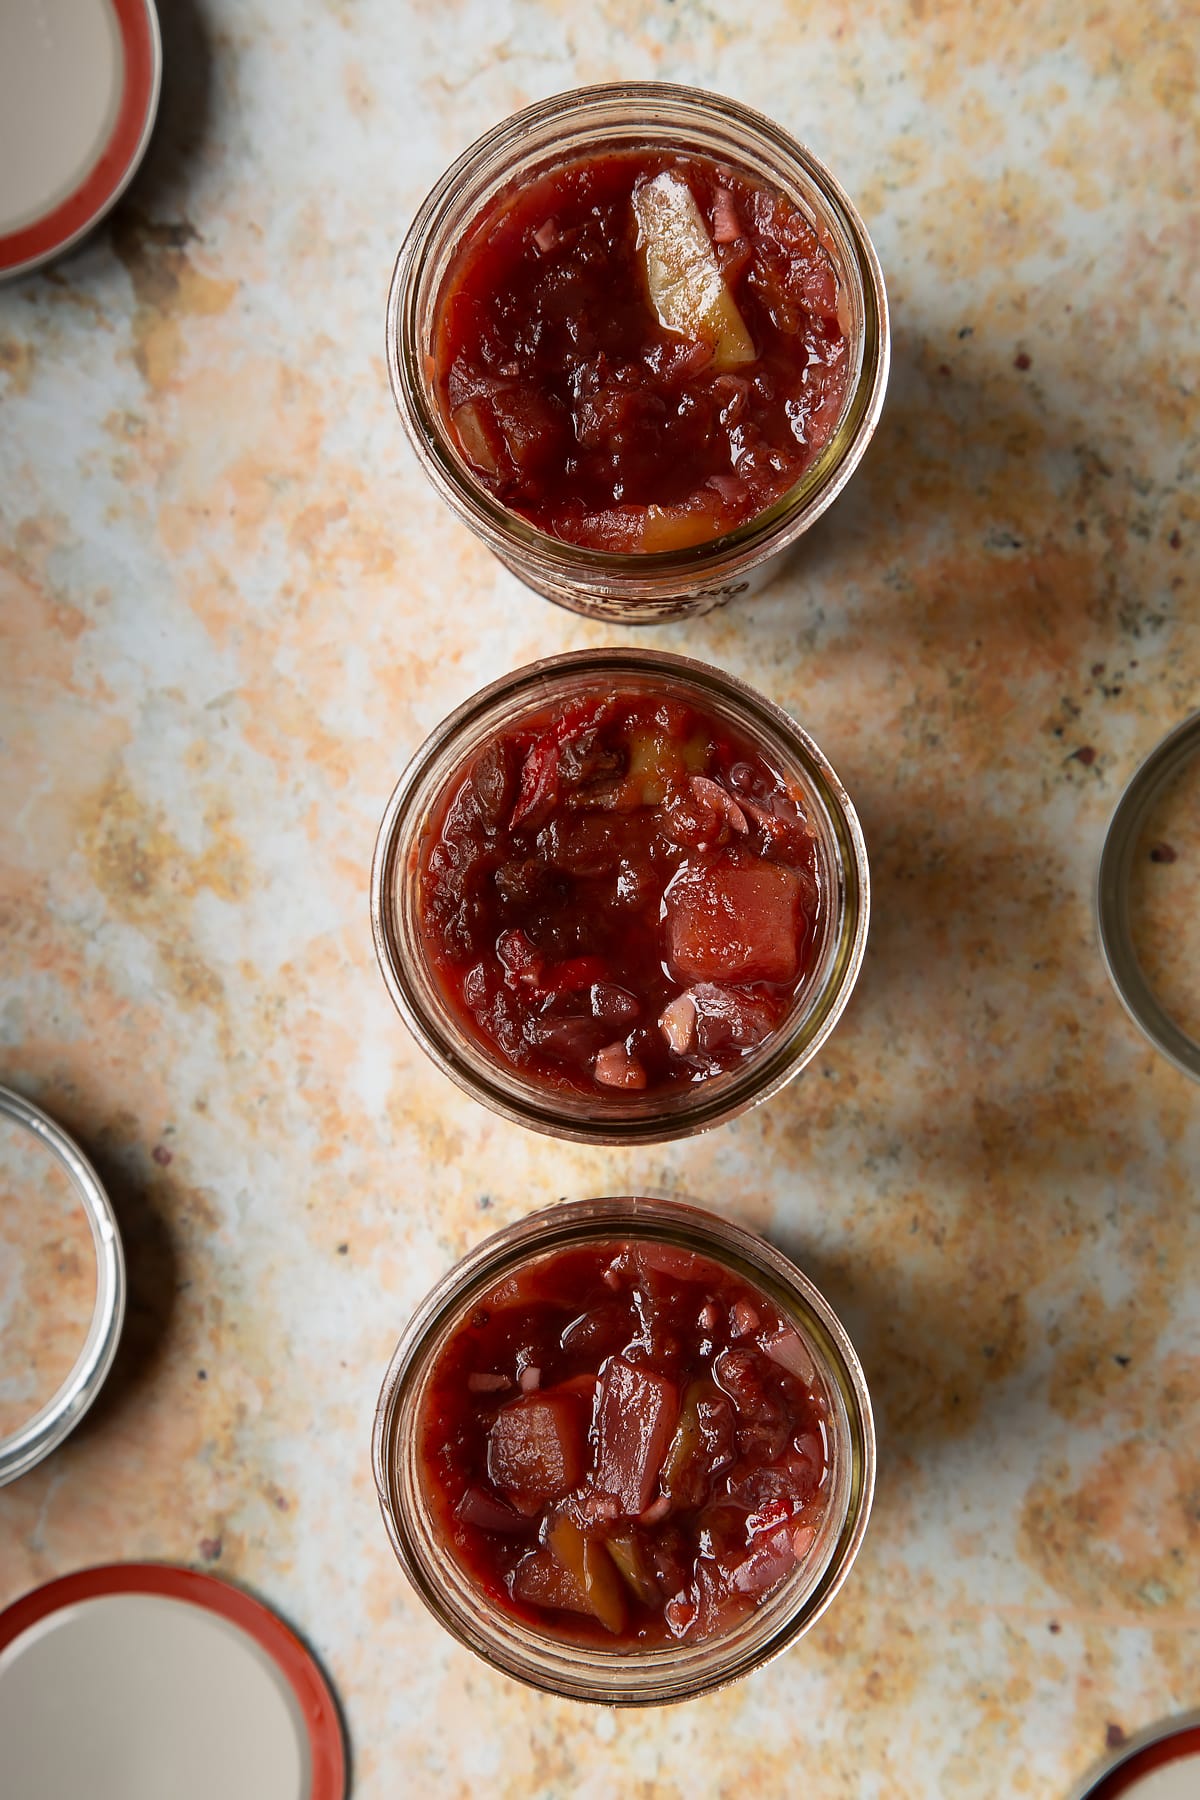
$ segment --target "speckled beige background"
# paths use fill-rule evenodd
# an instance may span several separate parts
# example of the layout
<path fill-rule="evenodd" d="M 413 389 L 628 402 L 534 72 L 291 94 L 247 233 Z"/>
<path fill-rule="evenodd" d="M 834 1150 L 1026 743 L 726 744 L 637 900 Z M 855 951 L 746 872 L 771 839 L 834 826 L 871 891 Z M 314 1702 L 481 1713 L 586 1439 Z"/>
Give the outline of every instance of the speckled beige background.
<path fill-rule="evenodd" d="M 162 121 L 146 167 L 109 225 L 63 266 L 0 288 L 0 600 L 4 622 L 1 1073 L 74 1130 L 110 1181 L 129 1247 L 133 1299 L 120 1364 L 93 1415 L 53 1460 L 0 1494 L 0 1603 L 54 1574 L 106 1558 L 167 1557 L 228 1574 L 269 1598 L 315 1645 L 343 1698 L 362 1800 L 655 1800 L 1060 1795 L 1122 1734 L 1200 1699 L 1200 1346 L 1197 1089 L 1140 1040 L 1105 981 L 1090 903 L 1103 827 L 1137 761 L 1198 702 L 1196 6 L 739 0 L 185 0 L 163 0 L 168 64 Z M 769 112 L 826 158 L 869 220 L 894 301 L 894 373 L 884 421 L 859 475 L 784 578 L 758 598 L 652 639 L 724 664 L 791 708 L 825 748 L 859 803 L 875 862 L 876 920 L 858 995 L 818 1065 L 763 1110 L 702 1140 L 641 1155 L 562 1148 L 491 1119 L 428 1068 L 391 1012 L 369 948 L 366 876 L 376 823 L 399 767 L 435 720 L 483 681 L 536 654 L 613 637 L 523 591 L 433 499 L 391 413 L 381 351 L 385 283 L 407 219 L 431 180 L 471 137 L 526 101 L 578 82 L 650 74 L 717 87 Z M 877 1399 L 883 1465 L 874 1522 L 853 1580 L 808 1641 L 732 1692 L 670 1712 L 617 1716 L 533 1697 L 460 1652 L 419 1608 L 392 1563 L 371 1492 L 367 1444 L 377 1384 L 407 1310 L 450 1261 L 488 1229 L 558 1195 L 639 1189 L 692 1195 L 772 1233 L 817 1278 L 853 1329 Z"/>

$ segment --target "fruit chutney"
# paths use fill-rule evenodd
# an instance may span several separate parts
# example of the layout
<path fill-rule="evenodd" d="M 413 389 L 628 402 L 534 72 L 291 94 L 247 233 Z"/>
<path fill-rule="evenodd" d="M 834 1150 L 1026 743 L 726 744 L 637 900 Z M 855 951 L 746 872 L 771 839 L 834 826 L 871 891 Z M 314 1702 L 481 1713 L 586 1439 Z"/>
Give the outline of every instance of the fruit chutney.
<path fill-rule="evenodd" d="M 869 918 L 869 874 L 861 830 L 850 799 L 818 747 L 787 714 L 724 671 L 675 655 L 632 648 L 567 653 L 518 669 L 471 697 L 433 731 L 400 777 L 380 825 L 372 872 L 372 922 L 381 970 L 396 1006 L 426 1052 L 468 1093 L 530 1128 L 589 1142 L 661 1141 L 706 1129 L 776 1092 L 814 1057 L 848 1002 L 861 964 Z"/>
<path fill-rule="evenodd" d="M 484 1239 L 444 1276 L 411 1317 L 383 1382 L 373 1433 L 373 1468 L 384 1521 L 399 1562 L 439 1622 L 492 1665 L 548 1691 L 609 1704 L 652 1704 L 695 1697 L 759 1666 L 812 1626 L 848 1575 L 867 1527 L 876 1453 L 870 1399 L 856 1354 L 835 1314 L 806 1276 L 773 1245 L 724 1216 L 674 1201 L 611 1197 L 555 1203 Z"/>
<path fill-rule="evenodd" d="M 423 472 L 444 501 L 516 577 L 552 601 L 585 614 L 645 624 L 707 611 L 764 586 L 794 543 L 835 500 L 859 464 L 881 415 L 891 353 L 884 277 L 862 219 L 830 170 L 776 123 L 728 98 L 674 83 L 621 82 L 571 90 L 536 103 L 488 130 L 443 172 L 419 207 L 397 256 L 387 303 L 388 376 L 402 424 Z"/>
<path fill-rule="evenodd" d="M 811 1353 L 765 1294 L 706 1258 L 665 1244 L 613 1242 L 560 1253 L 532 1263 L 483 1297 L 444 1348 L 432 1374 L 420 1425 L 420 1452 L 436 1511 L 457 1556 L 491 1598 L 541 1629 L 587 1640 L 604 1633 L 626 1645 L 702 1639 L 728 1630 L 808 1557 L 826 1508 L 829 1471 L 827 1412 Z"/>
<path fill-rule="evenodd" d="M 700 1081 L 737 1063 L 774 1031 L 810 966 L 822 896 L 814 842 L 799 798 L 755 744 L 697 705 L 662 695 L 616 691 L 552 706 L 493 736 L 447 795 L 427 848 L 421 883 L 422 919 L 432 961 L 467 1024 L 503 1057 L 552 1085 L 569 1084 L 587 1091 L 654 1090 Z"/>
<path fill-rule="evenodd" d="M 611 151 L 568 162 L 493 200 L 469 228 L 442 286 L 435 343 L 436 391 L 457 446 L 476 476 L 496 498 L 551 536 L 594 549 L 625 553 L 680 550 L 731 532 L 782 498 L 822 449 L 841 417 L 849 382 L 848 349 L 833 266 L 805 215 L 781 194 L 695 152 Z"/>

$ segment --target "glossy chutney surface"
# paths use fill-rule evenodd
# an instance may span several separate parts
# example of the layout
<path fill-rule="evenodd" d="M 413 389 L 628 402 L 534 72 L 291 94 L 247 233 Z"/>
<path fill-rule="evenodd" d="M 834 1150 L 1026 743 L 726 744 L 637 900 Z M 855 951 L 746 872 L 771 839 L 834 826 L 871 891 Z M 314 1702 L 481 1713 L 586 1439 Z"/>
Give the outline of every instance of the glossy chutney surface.
<path fill-rule="evenodd" d="M 809 1346 L 766 1294 L 714 1261 L 670 1245 L 635 1239 L 566 1250 L 532 1261 L 479 1300 L 441 1348 L 423 1398 L 418 1428 L 426 1494 L 447 1547 L 492 1603 L 546 1634 L 612 1648 L 701 1641 L 732 1630 L 808 1558 L 829 1504 L 832 1471 L 827 1402 Z"/>
<path fill-rule="evenodd" d="M 494 737 L 447 789 L 422 846 L 418 915 L 430 965 L 461 1024 L 503 1061 L 550 1087 L 605 1097 L 682 1088 L 734 1067 L 770 1038 L 789 1010 L 815 959 L 821 900 L 816 844 L 797 793 L 762 752 L 718 717 L 668 693 L 613 692 L 544 709 Z"/>
<path fill-rule="evenodd" d="M 477 478 L 496 498 L 552 537 L 621 554 L 675 550 L 710 541 L 754 518 L 792 488 L 834 432 L 851 378 L 834 268 L 805 216 L 781 194 L 703 156 L 645 150 L 607 153 L 566 163 L 491 201 L 469 228 L 439 294 L 434 360 L 436 390 L 448 427 Z"/>

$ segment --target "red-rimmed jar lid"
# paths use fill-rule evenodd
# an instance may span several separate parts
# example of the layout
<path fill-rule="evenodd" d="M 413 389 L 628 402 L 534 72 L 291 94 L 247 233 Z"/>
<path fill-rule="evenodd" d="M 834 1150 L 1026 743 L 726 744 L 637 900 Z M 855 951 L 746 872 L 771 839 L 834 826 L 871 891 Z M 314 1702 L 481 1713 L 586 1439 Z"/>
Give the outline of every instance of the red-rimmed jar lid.
<path fill-rule="evenodd" d="M 151 0 L 31 0 L 0 7 L 0 279 L 32 269 L 72 246 L 111 208 L 131 179 L 148 145 L 158 104 L 162 57 L 158 18 Z"/>
<path fill-rule="evenodd" d="M 1194 1712 L 1156 1725 L 1126 1742 L 1099 1775 L 1095 1775 L 1072 1795 L 1072 1800 L 1195 1800 L 1200 1793 L 1200 1712 Z"/>
<path fill-rule="evenodd" d="M 332 1692 L 310 1653 L 275 1614 L 251 1596 L 212 1576 L 161 1564 L 119 1564 L 89 1569 L 51 1581 L 0 1611 L 0 1741 L 3 1747 L 3 1790 L 26 1800 L 61 1800 L 68 1794 L 92 1800 L 305 1800 L 345 1800 L 346 1776 L 342 1728 Z"/>

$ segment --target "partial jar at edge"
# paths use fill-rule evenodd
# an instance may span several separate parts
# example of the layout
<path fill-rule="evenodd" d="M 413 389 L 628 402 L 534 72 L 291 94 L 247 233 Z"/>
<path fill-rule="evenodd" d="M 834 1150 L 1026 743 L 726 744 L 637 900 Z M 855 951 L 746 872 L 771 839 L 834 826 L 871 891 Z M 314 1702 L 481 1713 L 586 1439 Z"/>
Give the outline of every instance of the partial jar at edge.
<path fill-rule="evenodd" d="M 759 1668 L 801 1637 L 823 1613 L 850 1572 L 866 1530 L 873 1497 L 876 1448 L 870 1396 L 859 1360 L 840 1320 L 810 1280 L 772 1244 L 726 1219 L 692 1205 L 643 1198 L 615 1197 L 554 1205 L 487 1239 L 458 1263 L 423 1301 L 404 1332 L 382 1385 L 373 1432 L 373 1465 L 380 1507 L 395 1554 L 424 1604 L 455 1638 L 498 1670 L 544 1691 L 608 1705 L 653 1705 L 696 1698 Z M 832 1473 L 827 1517 L 809 1559 L 732 1632 L 714 1639 L 647 1650 L 583 1646 L 540 1633 L 490 1602 L 443 1541 L 424 1487 L 418 1424 L 431 1373 L 443 1347 L 482 1296 L 528 1262 L 568 1248 L 649 1240 L 696 1252 L 764 1291 L 798 1332 L 811 1353 L 828 1405 Z"/>
<path fill-rule="evenodd" d="M 567 653 L 518 670 L 476 693 L 437 727 L 401 775 L 380 825 L 372 868 L 371 909 L 376 951 L 385 983 L 406 1025 L 431 1059 L 471 1096 L 517 1124 L 560 1138 L 611 1144 L 654 1143 L 687 1136 L 723 1123 L 778 1091 L 810 1062 L 833 1030 L 851 996 L 864 954 L 869 918 L 869 870 L 862 830 L 848 793 L 818 746 L 788 714 L 745 684 L 716 667 L 663 652 L 621 648 Z M 429 962 L 421 916 L 421 867 L 439 800 L 496 733 L 558 702 L 615 692 L 678 696 L 728 723 L 762 750 L 799 791 L 816 838 L 821 896 L 818 937 L 811 968 L 780 1024 L 766 1041 L 732 1069 L 670 1092 L 589 1094 L 554 1089 L 504 1059 L 465 1028 Z"/>
<path fill-rule="evenodd" d="M 671 84 L 631 83 L 581 89 L 553 97 L 507 120 L 473 144 L 435 185 L 418 212 L 397 258 L 387 307 L 387 356 L 392 389 L 404 427 L 425 473 L 446 503 L 524 583 L 550 599 L 576 612 L 647 623 L 703 612 L 760 587 L 775 573 L 785 553 L 835 499 L 860 462 L 882 410 L 890 353 L 888 308 L 881 270 L 864 224 L 842 188 L 818 159 L 763 116 L 720 96 Z M 514 183 L 587 152 L 664 146 L 709 157 L 779 191 L 807 217 L 832 264 L 844 309 L 852 372 L 840 421 L 828 442 L 794 488 L 768 509 L 726 536 L 684 551 L 619 554 L 577 547 L 548 536 L 499 503 L 476 479 L 448 438 L 434 391 L 431 354 L 438 299 L 450 261 L 469 225 L 496 196 Z"/>

